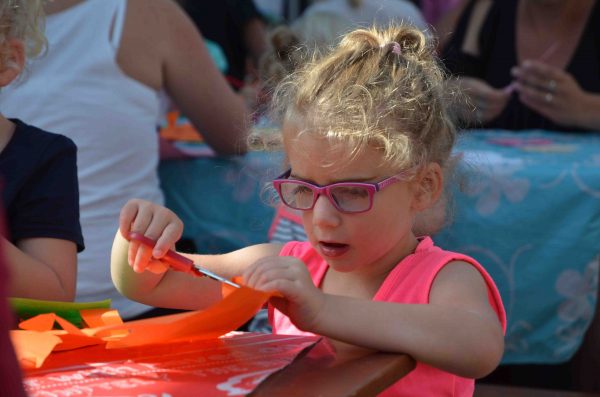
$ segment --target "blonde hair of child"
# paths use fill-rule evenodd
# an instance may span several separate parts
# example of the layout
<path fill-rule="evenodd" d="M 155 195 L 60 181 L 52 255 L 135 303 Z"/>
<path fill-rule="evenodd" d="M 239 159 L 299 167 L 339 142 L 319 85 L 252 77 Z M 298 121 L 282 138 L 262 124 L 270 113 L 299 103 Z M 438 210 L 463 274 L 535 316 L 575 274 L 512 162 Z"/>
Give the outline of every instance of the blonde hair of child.
<path fill-rule="evenodd" d="M 44 0 L 2 0 L 0 3 L 0 43 L 4 43 L 6 40 L 13 39 L 21 40 L 25 43 L 26 57 L 33 57 L 39 55 L 46 47 L 46 40 L 44 34 Z M 0 54 L 2 57 L 1 61 L 4 61 L 4 54 Z"/>
<path fill-rule="evenodd" d="M 383 29 L 377 28 L 356 30 L 347 34 L 332 52 L 322 57 L 314 57 L 280 83 L 273 95 L 274 117 L 281 123 L 292 123 L 300 133 L 319 134 L 333 142 L 349 144 L 351 158 L 367 148 L 375 148 L 382 151 L 383 163 L 392 165 L 400 170 L 435 162 L 444 168 L 447 164 L 456 138 L 456 129 L 448 113 L 444 81 L 445 75 L 435 55 L 434 46 L 423 33 L 413 27 L 400 25 Z"/>

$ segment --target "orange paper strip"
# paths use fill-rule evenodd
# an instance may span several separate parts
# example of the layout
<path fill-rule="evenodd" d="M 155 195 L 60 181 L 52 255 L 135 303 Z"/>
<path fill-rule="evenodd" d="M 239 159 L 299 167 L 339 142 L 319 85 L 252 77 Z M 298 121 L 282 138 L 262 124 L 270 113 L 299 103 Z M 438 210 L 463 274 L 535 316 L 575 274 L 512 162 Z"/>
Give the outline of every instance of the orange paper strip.
<path fill-rule="evenodd" d="M 222 289 L 224 298 L 216 304 L 204 310 L 188 312 L 172 315 L 127 322 L 122 321 L 115 310 L 97 309 L 81 311 L 82 318 L 91 328 L 80 329 L 53 313 L 43 314 L 22 322 L 19 326 L 29 331 L 11 331 L 17 355 L 24 368 L 39 368 L 51 351 L 61 351 L 106 343 L 106 348 L 110 349 L 166 343 L 183 340 L 205 339 L 216 338 L 238 328 L 250 319 L 275 293 L 266 293 L 246 287 L 236 288 L 223 284 Z M 53 330 L 55 322 L 61 326 L 62 330 Z M 81 350 L 81 360 L 85 362 L 85 349 Z"/>
<path fill-rule="evenodd" d="M 259 291 L 246 287 L 236 288 L 222 284 L 224 298 L 219 302 L 204 310 L 127 322 L 121 325 L 98 328 L 93 334 L 100 337 L 107 336 L 107 331 L 126 330 L 130 333 L 123 338 L 107 342 L 107 348 L 119 348 L 167 342 L 189 338 L 215 338 L 238 328 L 250 319 L 266 302 L 274 294 Z"/>

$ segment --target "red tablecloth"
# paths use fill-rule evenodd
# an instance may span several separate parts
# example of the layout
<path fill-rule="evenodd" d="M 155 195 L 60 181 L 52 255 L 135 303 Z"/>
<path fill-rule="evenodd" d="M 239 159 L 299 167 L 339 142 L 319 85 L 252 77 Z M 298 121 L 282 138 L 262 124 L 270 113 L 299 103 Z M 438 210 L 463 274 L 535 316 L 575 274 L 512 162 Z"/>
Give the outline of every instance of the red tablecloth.
<path fill-rule="evenodd" d="M 177 343 L 108 350 L 100 346 L 85 347 L 86 362 L 81 361 L 81 349 L 55 353 L 50 356 L 42 369 L 28 371 L 25 375 L 24 385 L 30 397 L 100 396 L 105 397 L 127 396 L 162 397 L 237 396 L 249 394 L 264 378 L 288 365 L 304 350 L 312 347 L 318 341 L 318 337 L 311 337 L 245 333 L 233 333 L 220 338 Z"/>

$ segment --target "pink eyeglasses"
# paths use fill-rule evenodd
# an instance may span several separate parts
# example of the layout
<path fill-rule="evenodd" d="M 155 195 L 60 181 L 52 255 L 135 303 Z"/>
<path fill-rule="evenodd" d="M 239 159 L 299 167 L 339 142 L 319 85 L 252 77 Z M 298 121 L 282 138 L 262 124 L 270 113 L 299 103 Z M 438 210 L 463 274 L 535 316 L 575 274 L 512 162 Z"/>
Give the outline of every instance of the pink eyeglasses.
<path fill-rule="evenodd" d="M 273 185 L 278 193 L 281 200 L 285 205 L 293 209 L 305 211 L 313 208 L 318 198 L 321 194 L 325 195 L 337 210 L 343 213 L 360 213 L 368 211 L 372 208 L 374 194 L 379 191 L 390 185 L 400 181 L 407 180 L 408 172 L 400 173 L 385 179 L 377 183 L 347 182 L 338 182 L 322 186 L 299 180 L 288 179 L 291 174 L 291 168 L 273 181 Z"/>

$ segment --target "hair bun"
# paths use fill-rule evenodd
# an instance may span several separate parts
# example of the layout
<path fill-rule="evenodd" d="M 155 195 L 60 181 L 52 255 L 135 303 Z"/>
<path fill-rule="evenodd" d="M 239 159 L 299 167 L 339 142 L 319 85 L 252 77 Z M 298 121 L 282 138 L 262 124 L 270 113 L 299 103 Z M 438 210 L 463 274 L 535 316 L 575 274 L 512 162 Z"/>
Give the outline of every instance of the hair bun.
<path fill-rule="evenodd" d="M 420 57 L 425 52 L 430 53 L 430 50 L 427 39 L 424 33 L 414 28 L 410 27 L 400 26 L 394 30 L 392 40 L 398 42 L 404 54 L 413 54 Z"/>

